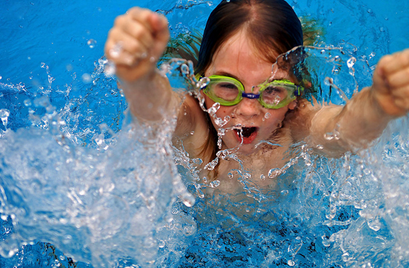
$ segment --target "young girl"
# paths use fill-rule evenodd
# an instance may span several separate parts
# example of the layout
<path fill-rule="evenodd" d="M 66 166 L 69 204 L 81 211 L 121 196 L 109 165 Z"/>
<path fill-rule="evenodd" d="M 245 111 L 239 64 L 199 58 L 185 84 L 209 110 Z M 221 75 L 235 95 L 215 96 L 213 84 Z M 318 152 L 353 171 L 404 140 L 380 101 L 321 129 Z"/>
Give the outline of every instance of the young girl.
<path fill-rule="evenodd" d="M 221 2 L 210 15 L 205 29 L 195 72 L 198 77 L 207 77 L 211 82 L 199 92 L 205 97 L 204 105 L 208 110 L 216 103 L 221 104 L 213 117 L 201 108 L 197 99 L 189 95 L 183 99 L 172 90 L 167 79 L 157 72 L 156 64 L 166 48 L 169 37 L 168 23 L 165 17 L 145 9 L 132 8 L 124 15 L 117 18 L 106 43 L 105 51 L 107 58 L 116 64 L 116 74 L 122 86 L 133 115 L 144 121 L 159 121 L 177 112 L 177 126 L 173 133 L 175 144 L 181 145 L 191 158 L 201 158 L 203 162 L 201 176 L 221 181 L 219 189 L 224 192 L 236 192 L 242 185 L 231 177 L 230 171 L 240 165 L 251 172 L 251 180 L 260 187 L 275 188 L 274 178 L 264 179 L 271 168 L 281 168 L 289 159 L 285 155 L 292 144 L 304 140 L 312 147 L 329 156 L 337 156 L 356 147 L 363 147 L 380 135 L 389 121 L 406 114 L 409 108 L 409 50 L 382 57 L 373 75 L 373 85 L 360 91 L 343 107 L 334 105 L 324 106 L 313 105 L 303 98 L 308 90 L 300 86 L 290 73 L 273 65 L 279 55 L 304 43 L 301 23 L 291 7 L 283 0 L 233 0 Z M 216 170 L 210 171 L 204 168 L 222 149 L 234 153 L 241 161 L 234 161 L 221 157 Z M 339 133 L 337 139 L 327 140 L 324 135 L 335 130 Z M 217 145 L 218 133 L 223 133 L 221 148 Z M 225 125 L 216 122 L 217 117 L 225 120 Z M 119 45 L 122 49 L 120 53 L 114 53 Z"/>

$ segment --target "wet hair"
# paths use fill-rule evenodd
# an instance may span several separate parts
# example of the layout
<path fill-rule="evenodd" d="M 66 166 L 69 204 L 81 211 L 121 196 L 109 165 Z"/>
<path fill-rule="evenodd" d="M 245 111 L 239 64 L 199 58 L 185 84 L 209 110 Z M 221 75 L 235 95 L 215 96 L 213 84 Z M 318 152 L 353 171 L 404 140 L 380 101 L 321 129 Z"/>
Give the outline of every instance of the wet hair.
<path fill-rule="evenodd" d="M 224 0 L 213 10 L 208 19 L 204 32 L 202 42 L 200 48 L 198 62 L 195 72 L 203 75 L 206 69 L 210 66 L 214 55 L 218 50 L 226 41 L 240 30 L 244 29 L 251 42 L 262 57 L 273 63 L 278 55 L 303 44 L 303 33 L 301 23 L 291 6 L 283 0 L 234 0 L 226 1 Z"/>

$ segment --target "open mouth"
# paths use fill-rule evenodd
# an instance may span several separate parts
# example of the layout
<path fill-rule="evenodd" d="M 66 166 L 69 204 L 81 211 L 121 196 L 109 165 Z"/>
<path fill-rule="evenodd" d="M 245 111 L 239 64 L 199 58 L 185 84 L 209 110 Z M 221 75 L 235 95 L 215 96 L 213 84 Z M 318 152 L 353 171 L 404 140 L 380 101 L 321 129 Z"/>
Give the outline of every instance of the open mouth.
<path fill-rule="evenodd" d="M 245 144 L 249 144 L 254 141 L 254 140 L 257 136 L 258 128 L 256 127 L 243 127 L 240 129 L 235 129 L 235 132 L 237 140 L 241 143 Z"/>

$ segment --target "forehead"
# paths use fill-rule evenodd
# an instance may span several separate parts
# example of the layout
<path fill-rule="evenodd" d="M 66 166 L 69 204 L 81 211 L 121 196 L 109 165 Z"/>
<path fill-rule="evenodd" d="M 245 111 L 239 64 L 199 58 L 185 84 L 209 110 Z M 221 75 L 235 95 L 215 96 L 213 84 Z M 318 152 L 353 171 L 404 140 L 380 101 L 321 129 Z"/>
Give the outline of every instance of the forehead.
<path fill-rule="evenodd" d="M 241 30 L 223 43 L 213 56 L 212 61 L 208 69 L 206 70 L 205 75 L 208 76 L 215 74 L 230 74 L 243 82 L 254 83 L 262 82 L 271 76 L 273 69 L 273 63 L 262 57 L 260 52 L 254 46 L 246 34 L 245 30 Z M 275 70 L 275 75 L 283 76 L 284 74 L 278 70 Z M 281 79 L 285 77 L 277 78 L 274 79 Z"/>

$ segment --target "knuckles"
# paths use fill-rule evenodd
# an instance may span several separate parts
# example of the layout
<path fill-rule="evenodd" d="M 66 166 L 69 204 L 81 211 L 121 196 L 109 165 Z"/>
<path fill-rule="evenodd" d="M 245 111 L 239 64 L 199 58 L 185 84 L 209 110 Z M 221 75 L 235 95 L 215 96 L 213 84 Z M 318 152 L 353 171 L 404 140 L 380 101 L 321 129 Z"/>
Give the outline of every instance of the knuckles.
<path fill-rule="evenodd" d="M 121 27 L 124 23 L 126 19 L 126 15 L 121 15 L 117 17 L 116 18 L 114 21 L 114 26 L 117 27 Z"/>

